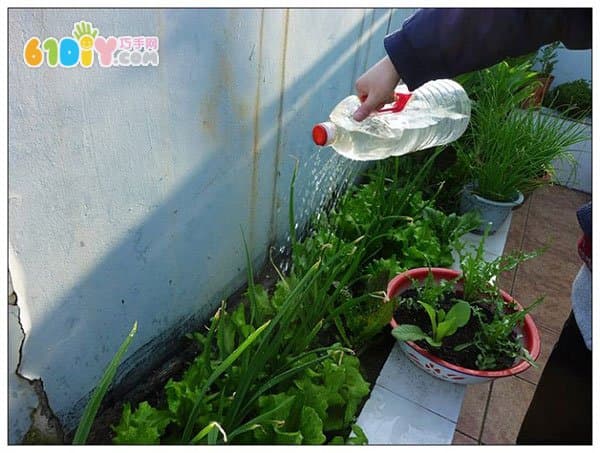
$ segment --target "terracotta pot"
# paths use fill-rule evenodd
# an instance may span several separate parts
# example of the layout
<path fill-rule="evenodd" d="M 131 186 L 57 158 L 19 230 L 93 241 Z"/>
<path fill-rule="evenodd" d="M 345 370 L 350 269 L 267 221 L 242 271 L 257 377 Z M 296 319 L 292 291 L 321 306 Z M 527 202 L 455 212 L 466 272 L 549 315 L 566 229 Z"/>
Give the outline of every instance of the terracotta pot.
<path fill-rule="evenodd" d="M 431 375 L 443 380 L 460 384 L 470 384 L 487 382 L 493 379 L 519 374 L 532 366 L 526 361 L 520 360 L 511 367 L 503 370 L 485 371 L 470 369 L 453 364 L 443 360 L 411 341 L 399 342 L 402 350 L 413 363 Z M 452 280 L 461 275 L 460 271 L 444 268 L 415 268 L 398 275 L 389 282 L 387 289 L 388 298 L 395 297 L 412 287 L 412 280 L 423 281 L 431 271 L 436 281 L 445 280 Z M 531 316 L 528 313 L 525 317 L 523 326 L 519 333 L 523 335 L 522 341 L 532 358 L 536 360 L 540 354 L 541 344 L 538 330 Z M 501 290 L 501 295 L 506 303 L 515 303 L 519 309 L 523 309 L 521 305 L 505 292 Z M 393 329 L 399 325 L 393 318 L 389 323 Z M 461 290 L 460 280 L 456 288 Z"/>
<path fill-rule="evenodd" d="M 532 95 L 522 103 L 522 108 L 529 108 L 533 107 L 536 108 L 541 107 L 544 98 L 546 94 L 549 90 L 552 83 L 554 79 L 554 76 L 550 74 L 538 74 L 537 79 L 540 83 L 536 88 Z"/>

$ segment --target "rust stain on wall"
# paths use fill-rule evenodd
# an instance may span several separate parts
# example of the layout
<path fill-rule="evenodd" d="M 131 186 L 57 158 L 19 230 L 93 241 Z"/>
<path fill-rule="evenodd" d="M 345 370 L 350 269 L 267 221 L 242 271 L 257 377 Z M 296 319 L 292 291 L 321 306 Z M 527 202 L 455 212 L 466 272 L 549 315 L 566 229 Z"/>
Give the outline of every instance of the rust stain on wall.
<path fill-rule="evenodd" d="M 222 113 L 221 109 L 223 104 L 227 104 L 232 102 L 233 65 L 226 55 L 219 54 L 215 70 L 211 74 L 211 82 L 206 95 L 203 99 L 199 108 L 199 118 L 201 129 L 206 132 L 210 139 L 214 140 L 218 138 L 217 124 L 222 124 L 221 117 Z"/>
<path fill-rule="evenodd" d="M 281 65 L 279 95 L 279 100 L 277 116 L 277 124 L 276 147 L 274 167 L 273 177 L 272 200 L 269 237 L 269 241 L 272 245 L 276 239 L 277 230 L 276 226 L 277 212 L 281 205 L 277 192 L 277 184 L 279 177 L 279 173 L 280 157 L 282 145 L 283 110 L 285 86 L 285 76 L 288 38 L 289 18 L 289 9 L 285 10 L 283 43 L 282 44 Z"/>
<path fill-rule="evenodd" d="M 258 69 L 254 111 L 253 149 L 252 152 L 252 173 L 250 197 L 249 210 L 249 241 L 251 249 L 254 242 L 254 226 L 256 218 L 256 209 L 258 193 L 258 179 L 260 150 L 259 146 L 260 136 L 260 99 L 263 67 L 262 54 L 263 42 L 264 20 L 264 8 L 261 12 L 257 61 Z"/>

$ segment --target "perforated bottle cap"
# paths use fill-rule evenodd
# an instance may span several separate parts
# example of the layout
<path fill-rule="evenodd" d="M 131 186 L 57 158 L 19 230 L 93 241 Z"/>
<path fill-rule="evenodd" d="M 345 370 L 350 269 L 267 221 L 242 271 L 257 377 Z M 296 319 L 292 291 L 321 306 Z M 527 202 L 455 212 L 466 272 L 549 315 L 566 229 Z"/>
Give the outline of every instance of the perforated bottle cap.
<path fill-rule="evenodd" d="M 312 135 L 314 143 L 320 146 L 327 146 L 331 144 L 335 140 L 336 128 L 335 124 L 331 122 L 323 122 L 314 126 L 312 131 Z"/>

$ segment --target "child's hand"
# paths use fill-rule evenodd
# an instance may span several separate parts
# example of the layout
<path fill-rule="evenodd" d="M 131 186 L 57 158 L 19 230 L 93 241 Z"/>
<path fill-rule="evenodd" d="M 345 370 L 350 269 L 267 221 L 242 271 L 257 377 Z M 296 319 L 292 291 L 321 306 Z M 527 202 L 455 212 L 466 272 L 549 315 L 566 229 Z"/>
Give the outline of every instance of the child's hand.
<path fill-rule="evenodd" d="M 362 104 L 356 111 L 352 117 L 357 121 L 362 121 L 371 113 L 386 104 L 394 101 L 394 90 L 401 79 L 388 56 L 387 56 L 373 66 L 357 79 L 355 87 Z"/>

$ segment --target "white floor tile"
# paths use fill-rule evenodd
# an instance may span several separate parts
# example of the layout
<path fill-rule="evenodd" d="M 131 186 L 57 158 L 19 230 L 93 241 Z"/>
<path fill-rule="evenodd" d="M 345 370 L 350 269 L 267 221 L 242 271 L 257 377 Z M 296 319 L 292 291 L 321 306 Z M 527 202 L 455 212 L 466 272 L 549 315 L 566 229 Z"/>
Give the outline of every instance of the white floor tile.
<path fill-rule="evenodd" d="M 507 218 L 496 232 L 487 236 L 484 246 L 484 250 L 489 254 L 497 256 L 502 255 L 508 234 L 512 218 L 512 211 Z M 461 240 L 469 246 L 477 248 L 484 235 L 472 233 L 468 233 L 462 236 Z"/>
<path fill-rule="evenodd" d="M 506 241 L 510 227 L 512 219 L 512 210 L 503 223 L 494 234 L 488 236 L 485 245 L 485 249 L 491 253 L 498 255 L 502 254 Z"/>
<path fill-rule="evenodd" d="M 446 445 L 452 442 L 456 424 L 418 405 L 387 390 L 379 385 L 375 385 L 372 392 L 359 417 L 357 423 L 364 430 L 370 445 L 382 445 L 407 444 L 411 445 L 424 444 Z"/>
<path fill-rule="evenodd" d="M 385 364 L 376 383 L 388 390 L 440 415 L 456 423 L 459 415 L 465 392 L 465 386 L 440 380 L 426 373 L 414 365 L 401 351 L 400 346 L 396 343 Z"/>

